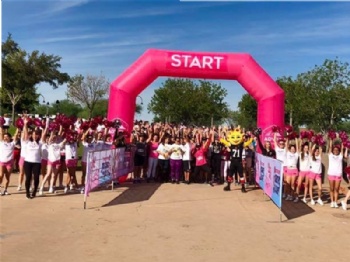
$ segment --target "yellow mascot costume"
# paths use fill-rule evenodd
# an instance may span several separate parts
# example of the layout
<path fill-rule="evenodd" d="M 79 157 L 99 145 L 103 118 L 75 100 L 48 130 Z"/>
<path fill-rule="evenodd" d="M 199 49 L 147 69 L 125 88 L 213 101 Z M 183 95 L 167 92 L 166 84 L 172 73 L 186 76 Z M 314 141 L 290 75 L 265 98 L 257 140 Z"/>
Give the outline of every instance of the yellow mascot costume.
<path fill-rule="evenodd" d="M 220 141 L 222 144 L 226 146 L 227 150 L 230 154 L 230 161 L 231 161 L 229 174 L 227 177 L 227 186 L 223 187 L 225 191 L 231 191 L 231 184 L 233 181 L 233 174 L 235 177 L 235 182 L 238 183 L 238 175 L 240 178 L 241 189 L 242 193 L 246 193 L 245 184 L 245 180 L 243 174 L 243 160 L 245 157 L 245 152 L 244 148 L 252 143 L 253 139 L 251 137 L 247 137 L 243 132 L 239 126 L 233 130 L 228 132 L 225 139 L 222 138 Z"/>

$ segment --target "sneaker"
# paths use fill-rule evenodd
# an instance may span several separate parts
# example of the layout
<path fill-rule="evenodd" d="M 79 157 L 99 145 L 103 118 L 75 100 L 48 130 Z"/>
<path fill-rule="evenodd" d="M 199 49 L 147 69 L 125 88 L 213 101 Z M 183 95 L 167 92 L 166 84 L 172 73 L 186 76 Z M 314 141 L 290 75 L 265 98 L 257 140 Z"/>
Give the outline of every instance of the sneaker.
<path fill-rule="evenodd" d="M 84 194 L 84 188 L 81 188 L 80 193 L 83 194 Z"/>
<path fill-rule="evenodd" d="M 286 197 L 287 202 L 288 201 L 292 201 L 293 199 L 293 197 L 289 195 Z"/>
<path fill-rule="evenodd" d="M 6 191 L 2 192 L 1 196 L 2 194 L 2 196 L 9 195 L 11 194 L 7 192 L 9 191 L 5 190 Z"/>
<path fill-rule="evenodd" d="M 299 198 L 297 197 L 296 196 L 293 202 L 296 203 L 300 202 L 299 201 Z"/>
<path fill-rule="evenodd" d="M 50 186 L 48 193 L 52 194 L 53 192 L 54 194 L 54 189 L 51 187 Z"/>
<path fill-rule="evenodd" d="M 27 195 L 26 198 L 30 200 L 33 199 L 31 197 Z"/>
<path fill-rule="evenodd" d="M 242 187 L 241 190 L 242 193 L 247 193 L 246 189 L 244 188 L 246 187 Z"/>
<path fill-rule="evenodd" d="M 42 196 L 43 194 L 43 190 L 41 188 L 39 191 L 39 196 Z"/>
<path fill-rule="evenodd" d="M 222 189 L 225 191 L 231 191 L 231 190 L 229 186 L 226 186 Z"/>
<path fill-rule="evenodd" d="M 68 191 L 68 187 L 65 187 L 64 190 L 65 195 Z"/>
<path fill-rule="evenodd" d="M 345 201 L 341 201 L 342 209 L 346 211 L 347 209 L 347 203 Z"/>
<path fill-rule="evenodd" d="M 319 198 L 317 201 L 318 204 L 322 206 L 324 205 L 323 201 Z"/>
<path fill-rule="evenodd" d="M 334 208 L 339 208 L 338 204 L 335 202 L 334 203 Z"/>
<path fill-rule="evenodd" d="M 313 205 L 315 205 L 315 201 L 313 199 L 310 201 L 311 205 L 315 206 Z"/>
<path fill-rule="evenodd" d="M 306 204 L 307 204 L 307 200 L 308 199 L 304 198 L 301 200 Z"/>
<path fill-rule="evenodd" d="M 70 190 L 73 190 L 73 185 L 70 185 Z"/>
<path fill-rule="evenodd" d="M 336 207 L 334 205 L 334 202 L 331 202 L 330 207 L 332 208 Z"/>
<path fill-rule="evenodd" d="M 209 185 L 213 187 L 214 187 L 214 183 L 213 182 L 209 182 Z"/>
<path fill-rule="evenodd" d="M 22 187 L 20 186 L 18 186 L 17 189 L 17 191 L 21 191 Z"/>

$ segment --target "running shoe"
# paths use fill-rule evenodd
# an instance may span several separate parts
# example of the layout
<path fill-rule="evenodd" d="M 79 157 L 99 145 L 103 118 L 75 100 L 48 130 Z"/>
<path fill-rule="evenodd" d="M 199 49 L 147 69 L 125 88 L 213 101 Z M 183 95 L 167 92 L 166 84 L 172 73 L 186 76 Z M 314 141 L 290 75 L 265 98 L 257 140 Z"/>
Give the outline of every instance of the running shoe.
<path fill-rule="evenodd" d="M 341 201 L 342 209 L 346 211 L 347 209 L 347 203 L 345 201 Z"/>

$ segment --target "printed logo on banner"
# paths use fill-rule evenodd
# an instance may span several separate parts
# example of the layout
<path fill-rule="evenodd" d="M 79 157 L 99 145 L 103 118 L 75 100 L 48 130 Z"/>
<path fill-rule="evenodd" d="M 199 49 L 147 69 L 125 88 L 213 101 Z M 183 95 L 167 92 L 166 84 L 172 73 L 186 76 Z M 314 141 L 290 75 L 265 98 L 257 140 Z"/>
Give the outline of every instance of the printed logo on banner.
<path fill-rule="evenodd" d="M 273 159 L 270 159 L 266 158 L 267 162 L 267 170 L 265 178 L 265 183 L 264 190 L 267 195 L 271 198 L 272 194 L 272 182 L 271 184 L 272 178 L 272 168 L 273 162 L 272 164 Z"/>
<path fill-rule="evenodd" d="M 271 197 L 274 202 L 277 206 L 281 208 L 282 204 L 282 183 L 283 183 L 281 167 L 281 162 L 278 166 L 278 162 L 277 164 L 274 168 L 273 177 L 273 192 Z"/>
<path fill-rule="evenodd" d="M 256 175 L 256 181 L 263 190 L 271 199 L 277 206 L 281 208 L 282 204 L 282 185 L 283 181 L 282 172 L 282 163 L 275 159 L 267 157 L 257 153 L 256 156 L 256 170 L 258 171 Z"/>

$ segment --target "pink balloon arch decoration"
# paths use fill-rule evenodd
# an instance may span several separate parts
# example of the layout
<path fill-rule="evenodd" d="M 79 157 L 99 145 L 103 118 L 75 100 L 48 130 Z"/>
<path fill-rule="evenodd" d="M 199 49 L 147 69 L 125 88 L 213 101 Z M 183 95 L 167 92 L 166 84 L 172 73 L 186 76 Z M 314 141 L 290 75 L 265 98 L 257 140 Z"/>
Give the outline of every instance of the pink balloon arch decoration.
<path fill-rule="evenodd" d="M 111 120 L 119 119 L 128 132 L 132 132 L 137 96 L 157 78 L 161 76 L 208 79 L 214 79 L 235 80 L 239 82 L 252 97 L 256 100 L 258 105 L 257 120 L 257 126 L 262 129 L 262 139 L 271 141 L 273 137 L 272 127 L 277 126 L 284 129 L 284 92 L 277 84 L 252 57 L 251 55 L 242 53 L 224 53 L 192 52 L 174 51 L 149 49 L 133 64 L 111 83 L 110 88 L 108 112 L 108 119 Z"/>

